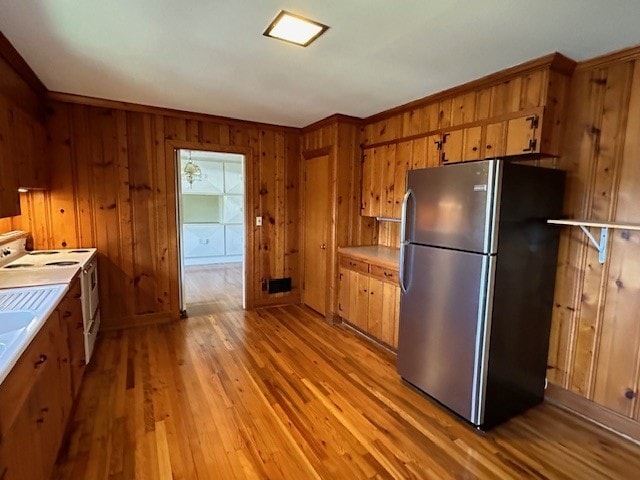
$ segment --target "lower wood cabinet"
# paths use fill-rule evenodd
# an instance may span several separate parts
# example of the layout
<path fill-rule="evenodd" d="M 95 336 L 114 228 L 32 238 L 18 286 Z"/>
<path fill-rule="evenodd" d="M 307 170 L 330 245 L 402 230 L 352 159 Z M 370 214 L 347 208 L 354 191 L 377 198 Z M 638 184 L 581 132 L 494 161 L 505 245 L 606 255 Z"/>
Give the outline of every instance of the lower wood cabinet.
<path fill-rule="evenodd" d="M 75 297 L 74 283 L 69 293 L 47 320 L 7 377 L 0 385 L 0 479 L 5 480 L 38 480 L 50 478 L 72 409 L 74 395 L 70 347 L 77 342 L 77 332 L 67 327 L 77 319 L 74 315 L 81 314 L 80 299 Z M 73 312 L 71 316 L 63 316 L 69 307 Z M 81 375 L 74 380 L 79 388 Z M 83 341 L 82 330 L 79 341 Z"/>
<path fill-rule="evenodd" d="M 82 316 L 81 293 L 80 279 L 76 279 L 71 285 L 69 290 L 65 297 L 61 302 L 58 308 L 63 323 L 62 327 L 66 334 L 66 343 L 68 351 L 68 360 L 70 372 L 70 387 L 72 394 L 72 398 L 75 399 L 79 391 L 83 376 L 86 364 L 84 341 L 84 325 Z"/>
<path fill-rule="evenodd" d="M 400 290 L 398 284 L 398 271 L 341 255 L 340 260 L 340 274 L 338 313 L 343 319 L 364 333 L 381 342 L 393 348 L 397 348 Z"/>

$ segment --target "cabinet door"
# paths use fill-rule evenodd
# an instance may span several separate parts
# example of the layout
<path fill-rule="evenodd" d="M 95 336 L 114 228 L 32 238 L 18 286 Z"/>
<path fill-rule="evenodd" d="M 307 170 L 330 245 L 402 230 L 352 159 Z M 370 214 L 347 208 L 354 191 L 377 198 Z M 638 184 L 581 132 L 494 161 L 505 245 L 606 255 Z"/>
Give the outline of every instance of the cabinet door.
<path fill-rule="evenodd" d="M 399 303 L 399 286 L 393 284 L 388 282 L 382 282 L 382 294 L 383 298 L 382 307 L 380 311 L 381 319 L 381 333 L 380 340 L 393 348 L 397 348 L 397 335 L 398 325 Z"/>
<path fill-rule="evenodd" d="M 225 254 L 224 235 L 224 226 L 219 224 L 183 224 L 183 246 L 185 258 L 193 258 L 215 256 L 221 256 Z"/>
<path fill-rule="evenodd" d="M 11 407 L 18 409 L 14 418 L 3 434 L 0 440 L 0 475 L 3 480 L 14 479 L 24 480 L 50 478 L 52 470 L 63 435 L 66 418 L 64 414 L 62 396 L 69 393 L 63 390 L 63 373 L 69 373 L 61 368 L 59 347 L 60 339 L 60 324 L 58 312 L 54 312 L 45 323 L 27 351 L 23 354 L 14 370 L 8 375 L 9 383 L 15 383 L 16 379 L 11 377 L 17 375 L 24 377 L 26 373 L 28 377 L 18 381 L 33 381 L 24 402 L 16 403 Z"/>
<path fill-rule="evenodd" d="M 486 125 L 484 152 L 484 159 L 493 158 L 499 158 L 505 156 L 506 138 L 505 134 L 506 132 L 506 122 L 499 122 Z"/>
<path fill-rule="evenodd" d="M 379 149 L 376 155 L 376 163 L 379 164 L 379 168 L 382 173 L 382 183 L 380 193 L 380 206 L 378 216 L 389 218 L 393 217 L 395 198 L 395 187 L 396 151 L 396 145 L 392 144 Z"/>
<path fill-rule="evenodd" d="M 73 400 L 77 397 L 82 381 L 86 364 L 84 344 L 84 327 L 82 313 L 82 307 L 80 297 L 80 283 L 76 279 L 59 308 L 60 315 L 62 320 L 66 325 L 67 343 L 69 355 L 69 364 L 71 380 L 71 390 Z"/>
<path fill-rule="evenodd" d="M 398 143 L 395 154 L 395 165 L 394 196 L 394 201 L 393 210 L 391 214 L 391 218 L 401 218 L 402 203 L 406 187 L 406 172 L 410 167 L 412 158 L 413 146 L 413 141 Z"/>
<path fill-rule="evenodd" d="M 225 235 L 225 252 L 227 256 L 234 256 L 243 255 L 244 251 L 244 225 L 224 225 Z"/>
<path fill-rule="evenodd" d="M 19 215 L 20 213 L 20 204 L 18 190 L 18 182 L 17 173 L 19 169 L 13 166 L 11 142 L 11 134 L 0 134 L 0 218 Z M 0 132 L 12 132 L 12 125 L 13 121 L 8 102 L 0 95 Z"/>
<path fill-rule="evenodd" d="M 38 408 L 36 399 L 30 398 L 17 415 L 9 431 L 4 432 L 0 444 L 0 475 L 3 480 L 39 480 L 50 477 L 45 476 L 39 435 L 36 420 L 34 413 Z"/>
<path fill-rule="evenodd" d="M 11 128 L 12 152 L 13 164 L 18 166 L 18 187 L 27 188 L 46 188 L 48 178 L 46 164 L 44 160 L 45 151 L 46 135 L 44 126 L 32 117 L 21 110 L 16 108 L 12 113 L 13 120 Z"/>
<path fill-rule="evenodd" d="M 355 285 L 357 285 L 355 296 L 355 308 L 350 310 L 351 318 L 351 323 L 363 331 L 368 331 L 369 299 L 369 276 L 366 274 L 352 272 L 352 278 L 355 278 Z"/>
<path fill-rule="evenodd" d="M 468 161 L 479 160 L 481 157 L 481 138 L 482 130 L 481 126 L 477 126 L 464 129 L 464 139 L 462 157 L 462 161 Z"/>
<path fill-rule="evenodd" d="M 58 348 L 58 338 L 60 331 L 55 327 L 59 326 L 58 317 L 58 312 L 54 312 L 47 322 L 49 326 L 46 359 L 39 368 L 43 369 L 32 390 L 31 406 L 33 410 L 37 432 L 33 440 L 42 455 L 43 478 L 50 478 L 63 435 L 66 420 L 64 416 L 63 395 L 68 394 L 61 389 L 63 381 Z"/>
<path fill-rule="evenodd" d="M 351 287 L 350 276 L 350 271 L 341 267 L 339 275 L 338 313 L 344 320 L 349 320 L 350 291 Z"/>
<path fill-rule="evenodd" d="M 372 336 L 377 339 L 382 339 L 383 321 L 383 316 L 382 312 L 384 303 L 383 298 L 384 290 L 383 292 L 384 282 L 374 277 L 369 277 L 369 293 L 368 318 L 368 322 L 366 331 Z"/>
<path fill-rule="evenodd" d="M 520 117 L 507 121 L 507 138 L 505 155 L 509 156 L 516 155 L 520 155 L 540 152 L 540 142 L 538 137 L 539 133 L 539 116 L 534 114 Z"/>
<path fill-rule="evenodd" d="M 463 129 L 459 129 L 448 132 L 442 133 L 442 140 L 441 163 L 443 164 L 461 162 L 463 159 L 464 131 Z"/>

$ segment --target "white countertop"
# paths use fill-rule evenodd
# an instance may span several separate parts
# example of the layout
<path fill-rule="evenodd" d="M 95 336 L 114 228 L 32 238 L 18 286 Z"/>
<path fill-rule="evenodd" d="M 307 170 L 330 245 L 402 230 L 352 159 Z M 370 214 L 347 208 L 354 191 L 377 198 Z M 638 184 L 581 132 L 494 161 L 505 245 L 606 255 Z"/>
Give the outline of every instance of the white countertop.
<path fill-rule="evenodd" d="M 78 265 L 73 266 L 50 268 L 37 268 L 4 270 L 0 269 L 0 289 L 46 285 L 59 284 L 69 284 L 80 270 Z"/>

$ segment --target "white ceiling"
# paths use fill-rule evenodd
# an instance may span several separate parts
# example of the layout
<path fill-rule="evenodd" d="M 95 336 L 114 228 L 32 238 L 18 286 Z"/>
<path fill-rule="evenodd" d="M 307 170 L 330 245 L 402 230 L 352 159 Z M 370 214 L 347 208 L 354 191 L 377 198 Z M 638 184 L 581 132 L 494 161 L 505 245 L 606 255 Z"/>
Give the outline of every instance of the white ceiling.
<path fill-rule="evenodd" d="M 0 0 L 0 28 L 49 90 L 300 127 L 335 113 L 364 117 L 557 50 L 578 61 L 640 43 L 640 0 L 255 0 Z M 327 33 L 306 49 L 262 36 L 262 33 L 281 8 L 304 15 L 331 26 Z"/>

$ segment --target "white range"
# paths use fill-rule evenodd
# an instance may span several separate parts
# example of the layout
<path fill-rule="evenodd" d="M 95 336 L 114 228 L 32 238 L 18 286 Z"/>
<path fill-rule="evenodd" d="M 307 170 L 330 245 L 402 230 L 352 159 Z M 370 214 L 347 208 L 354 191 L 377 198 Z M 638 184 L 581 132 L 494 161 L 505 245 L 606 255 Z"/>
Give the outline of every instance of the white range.
<path fill-rule="evenodd" d="M 97 249 L 89 248 L 26 251 L 26 232 L 14 231 L 2 236 L 8 237 L 0 248 L 0 289 L 19 287 L 69 283 L 80 269 L 81 299 L 84 329 L 85 359 L 88 364 L 93 351 L 100 324 L 97 263 Z"/>

